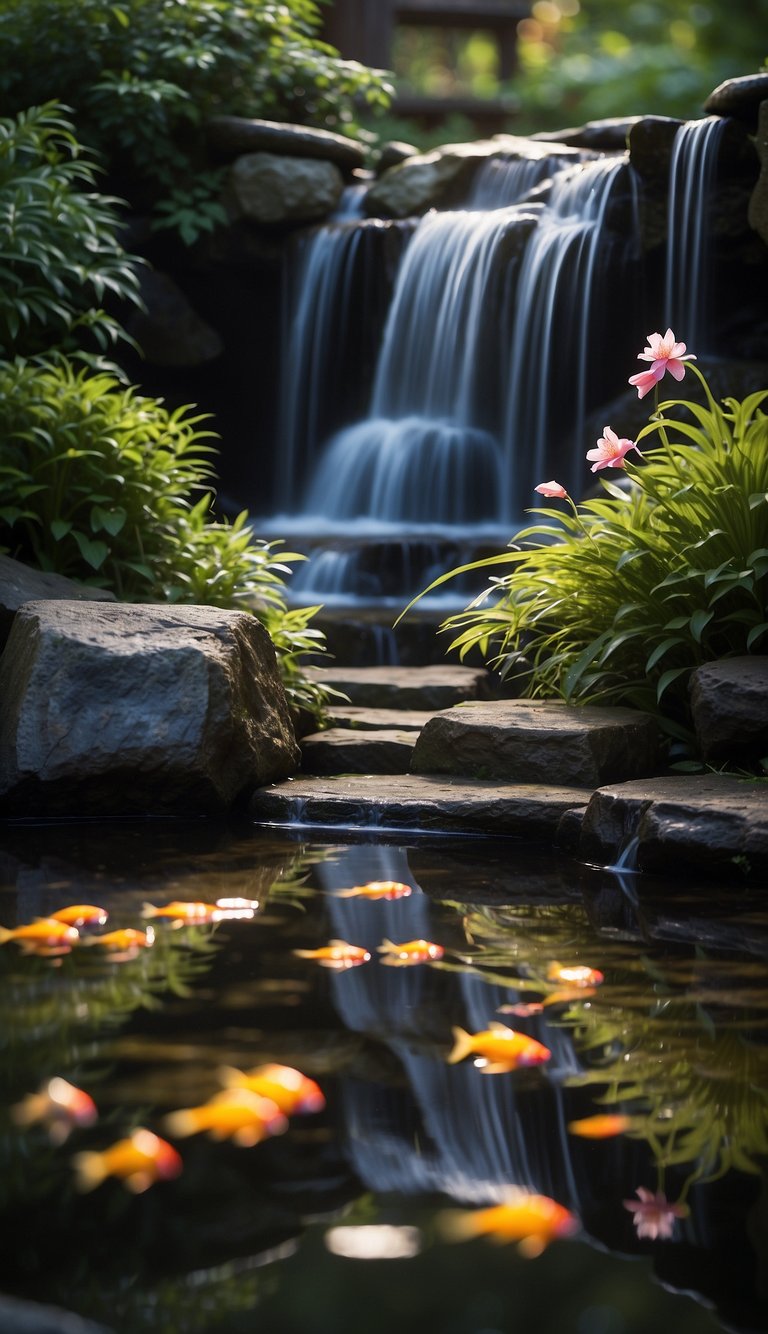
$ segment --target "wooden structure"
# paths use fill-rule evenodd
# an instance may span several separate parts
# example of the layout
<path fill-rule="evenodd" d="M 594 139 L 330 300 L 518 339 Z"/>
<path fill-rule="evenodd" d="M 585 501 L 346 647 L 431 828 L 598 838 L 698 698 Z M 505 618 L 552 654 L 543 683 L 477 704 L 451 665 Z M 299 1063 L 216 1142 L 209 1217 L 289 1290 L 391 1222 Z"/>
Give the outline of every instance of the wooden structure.
<path fill-rule="evenodd" d="M 376 68 L 391 69 L 395 30 L 402 25 L 451 29 L 485 30 L 494 34 L 499 52 L 499 74 L 501 81 L 510 80 L 516 67 L 517 23 L 531 14 L 531 2 L 527 0 L 333 0 L 324 17 L 323 36 L 345 56 Z M 394 109 L 403 114 L 411 114 L 422 120 L 436 120 L 456 109 L 472 115 L 474 110 L 478 120 L 496 117 L 508 110 L 502 101 L 456 98 L 431 99 L 427 98 L 398 97 Z"/>

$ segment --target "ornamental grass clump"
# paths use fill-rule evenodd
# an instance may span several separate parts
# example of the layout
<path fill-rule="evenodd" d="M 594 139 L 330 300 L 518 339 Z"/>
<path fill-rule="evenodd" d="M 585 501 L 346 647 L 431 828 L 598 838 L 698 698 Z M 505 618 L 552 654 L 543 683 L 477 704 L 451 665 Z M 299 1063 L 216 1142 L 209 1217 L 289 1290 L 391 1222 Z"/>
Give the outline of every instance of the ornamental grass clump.
<path fill-rule="evenodd" d="M 656 714 L 668 735 L 690 752 L 692 737 L 687 684 L 693 668 L 712 659 L 768 651 L 768 418 L 762 409 L 768 390 L 716 402 L 692 354 L 668 332 L 652 334 L 640 359 L 651 365 L 630 379 L 641 398 L 652 390 L 658 402 L 635 442 L 618 436 L 609 425 L 587 457 L 595 474 L 609 468 L 623 470 L 623 485 L 601 478 L 604 495 L 576 503 L 555 479 L 534 488 L 545 497 L 564 501 L 566 507 L 531 510 L 540 520 L 518 533 L 509 550 L 444 574 L 430 589 L 462 572 L 507 566 L 467 608 L 441 623 L 462 659 L 474 648 L 504 677 L 517 677 L 521 693 L 531 697 L 559 697 L 573 703 L 624 703 Z M 704 389 L 704 404 L 678 399 L 658 400 L 659 383 L 667 373 L 680 382 L 686 373 L 696 375 Z"/>

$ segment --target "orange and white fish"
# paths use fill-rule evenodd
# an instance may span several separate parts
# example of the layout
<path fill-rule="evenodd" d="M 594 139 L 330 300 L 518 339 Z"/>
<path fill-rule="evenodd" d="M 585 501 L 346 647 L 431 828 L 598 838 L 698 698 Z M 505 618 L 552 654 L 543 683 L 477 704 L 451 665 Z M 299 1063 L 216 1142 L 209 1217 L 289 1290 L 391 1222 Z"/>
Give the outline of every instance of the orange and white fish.
<path fill-rule="evenodd" d="M 550 1050 L 536 1040 L 498 1023 L 491 1023 L 489 1029 L 471 1035 L 459 1026 L 453 1026 L 454 1046 L 447 1058 L 449 1064 L 457 1063 L 468 1056 L 474 1056 L 482 1073 L 492 1074 L 509 1072 L 517 1069 L 539 1065 L 549 1060 L 551 1056 Z"/>
<path fill-rule="evenodd" d="M 65 947 L 68 949 L 80 940 L 77 928 L 51 917 L 36 919 L 13 929 L 0 927 L 0 945 L 10 941 L 15 941 L 25 948 L 29 946 L 33 951 L 36 947 L 55 948 Z"/>
<path fill-rule="evenodd" d="M 260 909 L 260 901 L 239 897 L 224 897 L 216 900 L 217 919 L 222 918 L 236 918 L 247 919 L 252 918 Z"/>
<path fill-rule="evenodd" d="M 341 939 L 332 939 L 328 945 L 313 949 L 295 949 L 291 952 L 297 957 L 314 960 L 324 967 L 336 970 L 342 970 L 363 964 L 371 959 L 371 953 L 362 947 L 353 945 Z"/>
<path fill-rule="evenodd" d="M 483 1235 L 498 1243 L 517 1243 L 519 1251 L 529 1259 L 540 1255 L 553 1240 L 571 1236 L 580 1229 L 580 1223 L 575 1215 L 549 1197 L 531 1193 L 520 1192 L 510 1197 L 509 1202 L 476 1211 L 445 1211 L 437 1217 L 440 1230 L 445 1240 L 460 1241 Z"/>
<path fill-rule="evenodd" d="M 136 957 L 141 949 L 150 947 L 154 944 L 155 936 L 153 928 L 149 927 L 144 931 L 133 928 L 122 928 L 103 934 L 86 937 L 80 943 L 86 946 L 98 946 L 110 952 L 113 961 L 119 961 L 128 960 Z"/>
<path fill-rule="evenodd" d="M 218 915 L 221 911 L 215 903 L 173 901 L 163 906 L 156 906 L 146 901 L 143 905 L 141 915 L 145 918 L 165 918 L 170 919 L 176 924 L 181 925 L 185 924 L 194 925 L 208 924 L 218 919 Z"/>
<path fill-rule="evenodd" d="M 164 1126 L 171 1135 L 182 1138 L 204 1132 L 216 1140 L 231 1139 L 241 1147 L 250 1147 L 269 1137 L 283 1133 L 288 1127 L 287 1118 L 274 1101 L 244 1087 L 224 1089 L 200 1106 L 175 1111 L 164 1118 Z"/>
<path fill-rule="evenodd" d="M 392 900 L 410 896 L 413 888 L 407 884 L 390 880 L 374 881 L 344 889 L 335 892 L 335 897 L 346 898 L 359 897 L 371 900 Z"/>
<path fill-rule="evenodd" d="M 604 980 L 602 971 L 583 965 L 565 966 L 554 960 L 548 968 L 547 975 L 548 980 L 561 982 L 573 986 L 583 987 L 600 985 Z"/>
<path fill-rule="evenodd" d="M 43 1084 L 37 1092 L 28 1094 L 10 1109 L 12 1117 L 16 1124 L 24 1127 L 39 1123 L 47 1125 L 50 1140 L 55 1144 L 63 1144 L 74 1128 L 92 1125 L 96 1121 L 98 1113 L 95 1102 L 87 1093 L 57 1075 Z"/>
<path fill-rule="evenodd" d="M 318 1084 L 295 1068 L 279 1064 L 264 1064 L 247 1071 L 222 1066 L 217 1073 L 222 1083 L 227 1087 L 245 1088 L 273 1101 L 284 1115 L 289 1116 L 301 1113 L 312 1113 L 322 1111 L 325 1106 L 325 1098 Z"/>
<path fill-rule="evenodd" d="M 50 914 L 51 919 L 76 927 L 89 927 L 102 926 L 108 921 L 108 911 L 99 906 L 86 904 L 78 904 L 63 907 Z"/>
<path fill-rule="evenodd" d="M 132 1193 L 142 1193 L 156 1181 L 172 1179 L 180 1174 L 183 1165 L 181 1157 L 174 1147 L 146 1128 L 137 1128 L 128 1137 L 118 1141 L 103 1151 L 86 1151 L 76 1154 L 73 1159 L 77 1188 L 84 1192 L 96 1188 L 109 1176 L 118 1177 Z"/>
<path fill-rule="evenodd" d="M 405 942 L 397 943 L 385 938 L 377 948 L 382 955 L 380 963 L 391 966 L 401 967 L 414 965 L 441 959 L 444 954 L 444 947 L 424 939 L 416 939 Z"/>
<path fill-rule="evenodd" d="M 569 1132 L 578 1136 L 591 1139 L 603 1139 L 612 1137 L 625 1133 L 633 1127 L 634 1119 L 627 1115 L 615 1113 L 596 1114 L 569 1122 L 567 1128 Z"/>

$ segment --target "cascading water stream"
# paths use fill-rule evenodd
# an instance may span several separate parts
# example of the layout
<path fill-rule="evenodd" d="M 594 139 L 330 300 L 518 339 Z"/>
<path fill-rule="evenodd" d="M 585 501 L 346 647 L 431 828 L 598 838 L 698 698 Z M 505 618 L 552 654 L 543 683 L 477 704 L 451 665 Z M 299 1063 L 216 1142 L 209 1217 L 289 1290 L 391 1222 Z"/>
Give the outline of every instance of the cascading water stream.
<path fill-rule="evenodd" d="M 707 339 L 711 329 L 708 305 L 710 286 L 708 282 L 708 255 L 711 227 L 709 208 L 721 142 L 727 122 L 720 117 L 711 116 L 683 124 L 676 133 L 671 157 L 667 217 L 667 241 L 665 287 L 665 325 L 679 331 L 689 347 L 695 347 L 700 353 L 707 351 Z"/>

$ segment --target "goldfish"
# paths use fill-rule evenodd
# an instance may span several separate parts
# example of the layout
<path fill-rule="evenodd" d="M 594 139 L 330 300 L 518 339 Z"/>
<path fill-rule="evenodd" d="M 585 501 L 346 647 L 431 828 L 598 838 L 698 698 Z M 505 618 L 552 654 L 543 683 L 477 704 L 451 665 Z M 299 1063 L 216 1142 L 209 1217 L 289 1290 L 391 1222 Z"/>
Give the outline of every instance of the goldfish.
<path fill-rule="evenodd" d="M 182 1138 L 206 1131 L 215 1140 L 233 1139 L 241 1147 L 250 1147 L 271 1136 L 283 1133 L 288 1125 L 287 1118 L 272 1099 L 262 1096 L 246 1087 L 224 1089 L 200 1106 L 175 1111 L 164 1118 L 164 1125 L 170 1134 Z"/>
<path fill-rule="evenodd" d="M 596 969 L 583 965 L 565 966 L 554 960 L 549 966 L 547 974 L 548 979 L 579 987 L 594 986 L 601 984 L 604 979 L 603 973 Z"/>
<path fill-rule="evenodd" d="M 382 899 L 392 900 L 412 895 L 412 889 L 410 885 L 390 880 L 384 881 L 373 881 L 366 884 L 352 887 L 336 891 L 335 896 L 342 898 L 360 897 L 372 900 Z"/>
<path fill-rule="evenodd" d="M 521 1253 L 530 1259 L 540 1255 L 552 1240 L 573 1235 L 580 1227 L 579 1220 L 568 1210 L 549 1197 L 521 1191 L 510 1197 L 508 1202 L 487 1208 L 468 1212 L 447 1210 L 439 1218 L 440 1231 L 447 1240 L 457 1241 L 485 1235 L 500 1244 L 516 1242 Z"/>
<path fill-rule="evenodd" d="M 51 917 L 38 918 L 31 922 L 12 929 L 0 927 L 0 945 L 14 939 L 25 949 L 28 945 L 33 950 L 37 947 L 69 948 L 79 940 L 79 931 L 74 927 Z"/>
<path fill-rule="evenodd" d="M 86 927 L 103 926 L 108 918 L 108 912 L 103 908 L 95 905 L 80 904 L 66 906 L 50 914 L 51 919 L 76 927 Z"/>
<path fill-rule="evenodd" d="M 397 943 L 385 938 L 377 948 L 383 956 L 380 961 L 382 964 L 399 967 L 414 965 L 442 958 L 444 954 L 444 947 L 423 939 L 415 939 L 407 942 Z"/>
<path fill-rule="evenodd" d="M 240 897 L 224 897 L 216 900 L 217 918 L 251 918 L 259 911 L 260 905 L 259 901 Z"/>
<path fill-rule="evenodd" d="M 539 1065 L 549 1060 L 552 1052 L 536 1040 L 498 1023 L 491 1023 L 489 1029 L 475 1034 L 470 1034 L 458 1026 L 453 1027 L 454 1046 L 447 1058 L 449 1064 L 457 1063 L 469 1055 L 475 1055 L 483 1073 L 504 1073 L 523 1067 Z"/>
<path fill-rule="evenodd" d="M 620 1135 L 630 1129 L 633 1124 L 633 1119 L 627 1115 L 611 1113 L 589 1115 L 588 1117 L 569 1122 L 567 1127 L 570 1133 L 589 1139 L 602 1139 Z"/>
<path fill-rule="evenodd" d="M 370 960 L 370 952 L 361 947 L 350 944 L 344 940 L 332 939 L 328 945 L 315 949 L 296 949 L 292 951 L 296 957 L 316 960 L 321 966 L 336 970 L 342 970 L 360 965 Z"/>
<path fill-rule="evenodd" d="M 124 928 L 86 938 L 82 943 L 89 946 L 99 946 L 111 952 L 113 960 L 117 961 L 135 958 L 141 948 L 150 948 L 154 943 L 154 930 L 150 927 L 145 931 L 141 931 L 134 928 Z"/>
<path fill-rule="evenodd" d="M 309 1113 L 321 1111 L 325 1106 L 325 1098 L 317 1083 L 292 1067 L 278 1064 L 264 1064 L 246 1072 L 229 1067 L 221 1067 L 218 1072 L 219 1078 L 228 1087 L 245 1088 L 273 1101 L 284 1115 L 289 1116 L 299 1113 Z"/>
<path fill-rule="evenodd" d="M 56 1076 L 44 1083 L 36 1093 L 30 1093 L 11 1108 L 11 1115 L 18 1126 L 29 1126 L 39 1122 L 47 1125 L 50 1139 L 55 1144 L 62 1144 L 74 1128 L 93 1124 L 97 1118 L 97 1110 L 95 1102 L 87 1093 L 60 1077 Z"/>
<path fill-rule="evenodd" d="M 511 1014 L 517 1017 L 529 1017 L 543 1012 L 544 1006 L 542 1002 L 519 1002 L 512 1004 L 505 1004 L 498 1007 L 498 1013 Z"/>
<path fill-rule="evenodd" d="M 597 994 L 597 987 L 584 985 L 575 987 L 558 988 L 548 994 L 542 1003 L 542 1007 L 584 1001 Z"/>
<path fill-rule="evenodd" d="M 168 918 L 173 920 L 176 925 L 189 924 L 197 925 L 209 923 L 216 920 L 220 910 L 217 904 L 201 902 L 192 902 L 174 901 L 160 907 L 144 902 L 142 909 L 142 918 Z"/>
<path fill-rule="evenodd" d="M 122 1180 L 127 1188 L 137 1194 L 147 1190 L 155 1181 L 171 1179 L 179 1175 L 182 1169 L 182 1158 L 174 1147 L 147 1129 L 141 1127 L 134 1130 L 131 1135 L 115 1143 L 104 1151 L 86 1151 L 76 1154 L 73 1159 L 77 1188 L 84 1192 L 94 1189 L 110 1175 Z"/>

